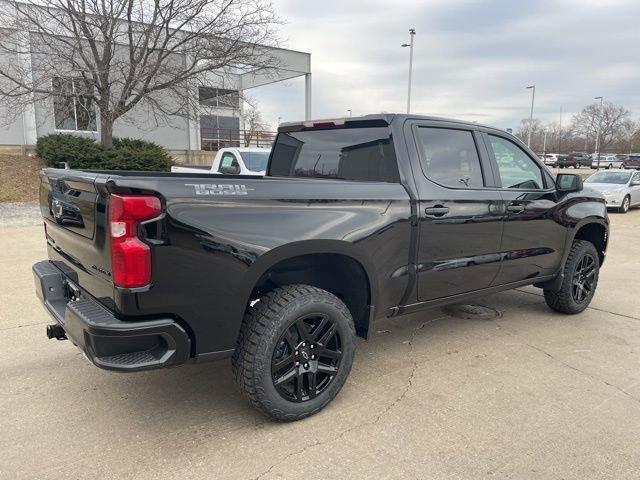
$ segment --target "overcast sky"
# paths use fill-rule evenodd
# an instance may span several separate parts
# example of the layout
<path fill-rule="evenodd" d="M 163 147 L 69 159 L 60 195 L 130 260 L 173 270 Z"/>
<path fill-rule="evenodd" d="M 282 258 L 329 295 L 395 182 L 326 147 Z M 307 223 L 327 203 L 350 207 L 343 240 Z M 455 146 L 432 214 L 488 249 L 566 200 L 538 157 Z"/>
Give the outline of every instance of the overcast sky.
<path fill-rule="evenodd" d="M 633 111 L 636 118 L 640 117 L 640 0 L 565 0 L 561 1 L 469 0 L 342 0 L 301 1 L 297 0 L 274 0 L 276 11 L 288 22 L 282 27 L 283 47 L 311 52 L 313 80 L 313 118 L 345 116 L 350 108 L 354 115 L 381 112 L 400 112 L 406 110 L 406 99 L 409 49 L 399 46 L 408 41 L 408 27 L 416 28 L 412 104 L 413 113 L 433 114 L 487 123 L 502 128 L 515 127 L 529 113 L 530 93 L 525 86 L 536 83 L 535 116 L 545 121 L 557 120 L 562 105 L 565 120 L 600 95 Z M 300 78 L 250 91 L 259 101 L 266 121 L 275 126 L 279 115 L 284 121 L 299 120 L 304 116 L 304 80 Z"/>

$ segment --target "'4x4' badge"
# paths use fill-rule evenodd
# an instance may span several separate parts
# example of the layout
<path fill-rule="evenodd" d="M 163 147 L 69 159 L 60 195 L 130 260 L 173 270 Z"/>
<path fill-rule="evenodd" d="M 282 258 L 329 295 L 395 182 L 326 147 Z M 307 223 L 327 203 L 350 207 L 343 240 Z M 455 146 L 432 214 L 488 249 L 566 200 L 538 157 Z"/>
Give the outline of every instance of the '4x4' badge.
<path fill-rule="evenodd" d="M 255 190 L 252 188 L 248 188 L 243 184 L 186 184 L 184 185 L 194 187 L 196 195 L 248 195 L 248 192 Z"/>

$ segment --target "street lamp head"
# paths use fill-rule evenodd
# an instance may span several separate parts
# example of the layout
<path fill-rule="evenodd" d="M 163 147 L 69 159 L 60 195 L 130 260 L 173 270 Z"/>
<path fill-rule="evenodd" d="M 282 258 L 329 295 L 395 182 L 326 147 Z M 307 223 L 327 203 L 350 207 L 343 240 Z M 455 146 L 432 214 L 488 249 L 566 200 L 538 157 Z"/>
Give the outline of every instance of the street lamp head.
<path fill-rule="evenodd" d="M 410 35 L 415 35 L 416 31 L 415 33 L 415 29 L 411 28 L 409 30 Z"/>
<path fill-rule="evenodd" d="M 408 47 L 411 45 L 409 44 L 405 44 L 407 43 L 403 44 L 402 43 L 401 47 Z"/>
<path fill-rule="evenodd" d="M 601 100 L 604 98 L 601 96 L 597 96 L 599 97 L 595 97 L 593 98 L 597 100 Z"/>
<path fill-rule="evenodd" d="M 531 86 L 527 86 L 526 89 L 530 89 L 535 88 L 535 85 L 529 85 Z"/>

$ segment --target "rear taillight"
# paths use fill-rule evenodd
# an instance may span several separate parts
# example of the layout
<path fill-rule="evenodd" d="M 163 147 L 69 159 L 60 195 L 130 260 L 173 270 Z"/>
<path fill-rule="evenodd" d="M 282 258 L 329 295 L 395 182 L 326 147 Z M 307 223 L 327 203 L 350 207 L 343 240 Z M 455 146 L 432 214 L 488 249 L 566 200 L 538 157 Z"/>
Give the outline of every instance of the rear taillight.
<path fill-rule="evenodd" d="M 117 286 L 130 288 L 146 286 L 151 282 L 151 252 L 149 246 L 140 240 L 137 235 L 138 226 L 140 222 L 158 217 L 162 212 L 162 207 L 159 198 L 149 195 L 114 195 L 109 196 L 109 229 L 111 240 L 111 256 L 113 283 Z"/>

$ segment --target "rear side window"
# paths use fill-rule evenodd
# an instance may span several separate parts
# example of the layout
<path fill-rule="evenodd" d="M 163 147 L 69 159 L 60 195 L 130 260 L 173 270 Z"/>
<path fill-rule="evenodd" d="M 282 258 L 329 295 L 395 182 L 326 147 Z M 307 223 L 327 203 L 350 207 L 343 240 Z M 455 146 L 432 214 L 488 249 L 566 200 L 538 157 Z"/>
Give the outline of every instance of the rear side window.
<path fill-rule="evenodd" d="M 268 175 L 273 176 L 327 178 L 350 180 L 391 182 L 395 183 L 399 182 L 399 177 L 394 147 L 388 127 L 374 127 L 370 128 L 351 128 L 279 133 L 273 148 Z"/>
<path fill-rule="evenodd" d="M 484 184 L 480 161 L 474 139 L 471 131 L 441 128 L 419 127 L 417 136 L 418 146 L 421 151 L 421 162 L 424 173 L 431 180 L 443 186 L 454 188 L 482 188 Z"/>

